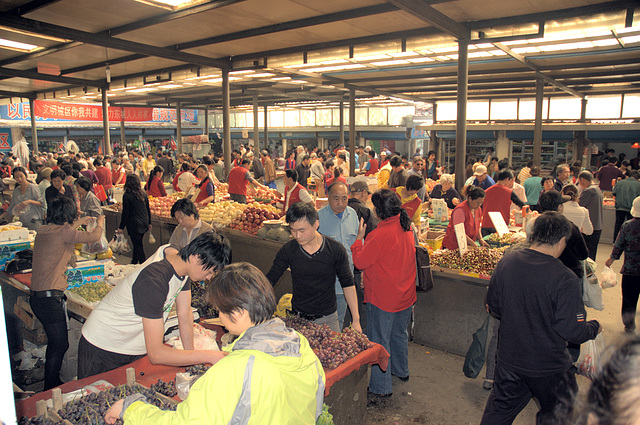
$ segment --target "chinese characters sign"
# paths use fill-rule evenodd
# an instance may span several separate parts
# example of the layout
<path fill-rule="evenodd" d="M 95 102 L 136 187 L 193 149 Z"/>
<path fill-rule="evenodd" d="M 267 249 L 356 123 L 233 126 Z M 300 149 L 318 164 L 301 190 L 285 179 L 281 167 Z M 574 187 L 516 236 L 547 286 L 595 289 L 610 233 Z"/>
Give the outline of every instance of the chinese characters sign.
<path fill-rule="evenodd" d="M 45 101 L 35 100 L 35 111 L 36 121 L 103 121 L 101 105 L 66 103 L 51 101 Z M 138 107 L 108 107 L 109 121 L 119 122 L 124 117 L 125 122 L 176 122 L 176 109 Z M 24 102 L 18 104 L 0 105 L 0 119 L 11 120 L 30 120 L 31 112 L 28 103 Z M 182 122 L 197 123 L 197 110 L 182 110 Z"/>

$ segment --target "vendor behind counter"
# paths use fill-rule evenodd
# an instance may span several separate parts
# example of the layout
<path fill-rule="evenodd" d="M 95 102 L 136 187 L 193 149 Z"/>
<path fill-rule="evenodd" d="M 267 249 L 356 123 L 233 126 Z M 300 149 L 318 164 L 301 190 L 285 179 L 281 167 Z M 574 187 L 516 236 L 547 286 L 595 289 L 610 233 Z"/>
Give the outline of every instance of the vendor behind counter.
<path fill-rule="evenodd" d="M 485 199 L 485 192 L 482 188 L 471 185 L 467 188 L 466 193 L 467 199 L 456 206 L 452 213 L 443 241 L 443 247 L 450 250 L 458 249 L 458 244 L 454 228 L 456 224 L 464 223 L 465 232 L 467 239 L 467 246 L 473 249 L 477 246 L 475 242 L 479 241 L 482 246 L 489 246 L 482 238 L 480 230 L 483 216 L 482 205 Z"/>

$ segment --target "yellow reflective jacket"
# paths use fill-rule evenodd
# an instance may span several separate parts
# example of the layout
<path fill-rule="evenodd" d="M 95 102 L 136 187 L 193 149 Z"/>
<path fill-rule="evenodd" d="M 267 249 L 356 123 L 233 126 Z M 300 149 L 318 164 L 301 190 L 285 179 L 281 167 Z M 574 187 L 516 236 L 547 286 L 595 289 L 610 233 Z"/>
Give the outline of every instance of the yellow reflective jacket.
<path fill-rule="evenodd" d="M 225 348 L 230 354 L 213 366 L 193 385 L 187 398 L 179 404 L 176 412 L 162 411 L 152 405 L 139 401 L 133 403 L 125 410 L 123 418 L 126 424 L 151 424 L 158 425 L 181 424 L 213 424 L 282 425 L 315 424 L 316 419 L 322 411 L 325 382 L 324 370 L 305 337 L 285 326 L 281 319 L 275 318 L 246 330 L 232 345 Z"/>

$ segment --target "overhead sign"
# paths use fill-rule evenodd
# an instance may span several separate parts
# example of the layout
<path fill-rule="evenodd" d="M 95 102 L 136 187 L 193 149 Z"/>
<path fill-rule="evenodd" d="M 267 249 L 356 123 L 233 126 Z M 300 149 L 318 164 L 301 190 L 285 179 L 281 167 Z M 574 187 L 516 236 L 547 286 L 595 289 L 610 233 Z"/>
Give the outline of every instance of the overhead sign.
<path fill-rule="evenodd" d="M 102 105 L 88 104 L 67 103 L 52 101 L 36 100 L 34 104 L 36 121 L 40 122 L 55 121 L 102 121 Z M 171 108 L 127 107 L 108 107 L 109 121 L 120 121 L 124 118 L 125 122 L 148 122 L 169 123 L 176 122 L 176 110 Z M 31 116 L 30 106 L 28 102 L 23 102 L 18 104 L 0 105 L 0 119 L 16 121 L 23 121 L 30 120 Z M 198 119 L 197 110 L 181 109 L 182 122 L 197 124 Z"/>

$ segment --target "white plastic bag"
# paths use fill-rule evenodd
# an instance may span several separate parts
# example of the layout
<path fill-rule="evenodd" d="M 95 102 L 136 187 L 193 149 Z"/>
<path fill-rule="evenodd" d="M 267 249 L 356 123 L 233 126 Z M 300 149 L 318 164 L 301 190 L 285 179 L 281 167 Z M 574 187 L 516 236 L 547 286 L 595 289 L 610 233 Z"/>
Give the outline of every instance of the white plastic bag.
<path fill-rule="evenodd" d="M 587 265 L 586 259 L 583 263 L 583 302 L 585 306 L 601 311 L 605 308 L 602 299 L 602 289 L 599 284 L 598 279 L 595 273 L 589 273 L 590 269 Z"/>
<path fill-rule="evenodd" d="M 123 234 L 116 234 L 112 240 L 109 244 L 109 246 L 112 250 L 113 253 L 119 254 L 123 254 L 130 251 L 130 247 L 126 238 Z"/>
<path fill-rule="evenodd" d="M 581 349 L 579 358 L 575 365 L 577 366 L 578 373 L 590 379 L 594 377 L 596 372 L 600 366 L 601 360 L 601 356 L 606 346 L 602 333 L 599 333 L 595 339 L 588 341 L 581 345 Z"/>
<path fill-rule="evenodd" d="M 109 249 L 109 245 L 103 230 L 103 232 L 99 240 L 95 242 L 91 243 L 85 243 L 82 248 L 82 252 L 89 254 L 96 254 L 104 252 Z M 97 224 L 97 220 L 92 220 L 87 226 L 87 232 L 91 232 L 96 228 Z"/>
<path fill-rule="evenodd" d="M 600 282 L 603 289 L 611 288 L 617 285 L 617 280 L 616 273 L 609 267 L 605 267 L 601 274 L 600 278 Z"/>
<path fill-rule="evenodd" d="M 149 244 L 151 244 L 152 245 L 156 243 L 156 240 L 151 232 L 149 232 L 149 236 L 148 240 Z"/>

